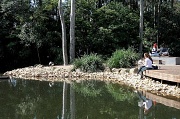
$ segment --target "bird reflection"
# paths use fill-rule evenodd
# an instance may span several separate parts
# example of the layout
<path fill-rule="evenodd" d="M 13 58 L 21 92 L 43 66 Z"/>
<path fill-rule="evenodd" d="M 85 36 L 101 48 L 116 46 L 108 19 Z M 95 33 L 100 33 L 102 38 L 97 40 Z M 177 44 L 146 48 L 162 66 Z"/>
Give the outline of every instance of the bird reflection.
<path fill-rule="evenodd" d="M 49 82 L 49 87 L 52 87 L 54 84 L 54 82 Z"/>

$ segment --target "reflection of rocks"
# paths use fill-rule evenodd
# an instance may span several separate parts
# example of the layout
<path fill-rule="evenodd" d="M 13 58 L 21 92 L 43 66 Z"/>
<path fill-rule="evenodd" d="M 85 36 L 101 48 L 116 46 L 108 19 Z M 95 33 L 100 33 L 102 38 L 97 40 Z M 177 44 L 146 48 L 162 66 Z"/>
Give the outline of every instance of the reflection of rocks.
<path fill-rule="evenodd" d="M 65 81 L 70 83 L 71 81 L 75 81 L 79 82 L 82 80 L 88 80 L 92 79 L 106 81 L 110 81 L 114 83 L 118 83 L 125 84 L 136 89 L 139 89 L 149 91 L 157 94 L 164 95 L 164 96 L 169 95 L 174 96 L 180 98 L 180 88 L 179 88 L 176 86 L 172 86 L 165 84 L 161 84 L 160 82 L 152 80 L 148 78 L 141 80 L 140 81 L 140 77 L 135 75 L 136 71 L 137 73 L 137 68 L 127 69 L 123 68 L 117 69 L 113 68 L 110 72 L 110 70 L 103 71 L 105 72 L 88 73 L 84 73 L 79 70 L 73 71 L 72 72 L 73 67 L 72 65 L 64 66 L 47 66 L 37 65 L 35 66 L 27 67 L 6 72 L 5 75 L 10 75 L 14 77 L 28 79 L 40 80 L 45 81 Z"/>

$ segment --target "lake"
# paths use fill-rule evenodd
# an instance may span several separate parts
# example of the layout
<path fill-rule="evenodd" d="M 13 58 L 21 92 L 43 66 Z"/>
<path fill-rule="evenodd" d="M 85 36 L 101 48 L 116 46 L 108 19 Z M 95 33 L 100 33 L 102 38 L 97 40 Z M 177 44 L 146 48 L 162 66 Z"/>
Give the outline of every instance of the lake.
<path fill-rule="evenodd" d="M 65 82 L 53 82 L 33 80 L 21 79 L 13 79 L 9 80 L 1 80 L 0 83 L 0 119 L 180 119 L 180 100 L 178 99 L 173 100 L 158 96 L 147 92 L 145 97 L 143 92 L 135 91 L 125 86 L 109 82 L 105 82 L 94 80 L 89 81 L 73 82 L 69 83 Z M 142 101 L 147 102 L 142 106 Z M 150 103 L 149 109 L 145 109 Z"/>

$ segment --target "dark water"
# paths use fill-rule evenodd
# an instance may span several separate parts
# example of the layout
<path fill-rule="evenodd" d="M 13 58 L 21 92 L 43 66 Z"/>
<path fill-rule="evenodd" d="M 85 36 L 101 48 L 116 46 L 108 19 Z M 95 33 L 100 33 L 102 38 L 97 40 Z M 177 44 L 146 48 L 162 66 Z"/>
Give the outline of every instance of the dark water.
<path fill-rule="evenodd" d="M 143 107 L 138 107 L 138 102 L 140 102 L 139 96 L 132 90 L 118 84 L 107 83 L 98 81 L 84 81 L 80 83 L 73 83 L 69 84 L 62 82 L 55 82 L 53 83 L 41 81 L 14 79 L 16 80 L 2 81 L 0 83 L 0 119 L 60 119 L 64 116 L 64 119 L 180 119 L 180 109 L 172 107 L 166 106 L 153 100 L 153 104 L 149 110 L 145 114 Z M 177 102 L 178 105 L 180 102 Z"/>

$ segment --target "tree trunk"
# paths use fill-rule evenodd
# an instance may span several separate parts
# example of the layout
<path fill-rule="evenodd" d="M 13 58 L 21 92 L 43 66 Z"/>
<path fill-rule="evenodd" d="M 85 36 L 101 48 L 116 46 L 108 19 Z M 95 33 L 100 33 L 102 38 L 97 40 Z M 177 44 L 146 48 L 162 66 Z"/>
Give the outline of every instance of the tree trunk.
<path fill-rule="evenodd" d="M 63 1 L 59 0 L 58 3 L 59 14 L 62 28 L 62 45 L 63 55 L 63 59 L 64 65 L 67 65 L 68 63 L 67 48 L 67 44 L 66 33 L 66 29 L 65 25 L 63 11 L 62 6 L 62 2 Z"/>
<path fill-rule="evenodd" d="M 71 6 L 70 21 L 70 62 L 74 62 L 73 61 L 75 58 L 75 0 L 71 0 Z"/>
<path fill-rule="evenodd" d="M 37 44 L 36 46 L 37 54 L 38 56 L 39 64 L 41 64 L 41 61 L 39 51 Z"/>
<path fill-rule="evenodd" d="M 139 33 L 140 39 L 141 40 L 139 48 L 139 51 L 142 55 L 143 45 L 143 14 L 144 4 L 143 0 L 140 0 L 140 29 Z"/>

